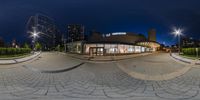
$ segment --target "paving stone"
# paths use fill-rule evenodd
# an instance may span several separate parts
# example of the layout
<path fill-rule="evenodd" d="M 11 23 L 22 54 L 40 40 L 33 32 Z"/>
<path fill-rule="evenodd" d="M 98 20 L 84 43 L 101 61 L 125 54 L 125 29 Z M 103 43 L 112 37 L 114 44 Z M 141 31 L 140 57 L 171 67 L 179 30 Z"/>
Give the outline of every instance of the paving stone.
<path fill-rule="evenodd" d="M 137 79 L 133 78 L 116 66 L 116 62 L 108 63 L 91 63 L 89 62 L 77 68 L 70 71 L 59 73 L 42 73 L 34 70 L 28 69 L 31 67 L 38 68 L 43 65 L 49 60 L 53 61 L 53 58 L 49 58 L 57 55 L 53 54 L 46 53 L 41 55 L 42 57 L 40 62 L 39 60 L 33 61 L 25 62 L 21 64 L 5 66 L 0 67 L 0 99 L 6 100 L 7 99 L 26 100 L 30 99 L 43 100 L 54 100 L 58 99 L 63 100 L 122 100 L 146 100 L 144 99 L 153 100 L 161 100 L 172 99 L 177 100 L 188 99 L 199 99 L 200 97 L 199 93 L 200 89 L 200 69 L 196 68 L 193 68 L 185 74 L 180 76 L 173 79 L 162 81 L 149 81 Z M 58 64 L 59 68 L 63 67 L 67 67 L 72 64 L 66 64 L 65 60 L 72 61 L 69 57 L 60 55 L 62 59 L 58 59 L 60 63 L 65 62 L 62 64 Z M 48 68 L 48 65 L 52 69 L 56 69 L 55 62 L 47 62 L 49 63 L 42 68 Z M 140 60 L 144 59 L 148 62 L 159 63 L 148 59 L 149 58 L 139 58 Z M 81 60 L 75 61 L 77 60 L 73 59 L 73 64 L 81 62 Z M 130 62 L 130 60 L 136 60 L 134 59 L 130 59 L 123 62 Z M 154 57 L 159 61 L 161 61 L 159 57 Z M 181 67 L 178 63 L 177 67 Z M 177 64 L 173 62 L 174 66 Z M 22 66 L 25 65 L 26 67 Z"/>

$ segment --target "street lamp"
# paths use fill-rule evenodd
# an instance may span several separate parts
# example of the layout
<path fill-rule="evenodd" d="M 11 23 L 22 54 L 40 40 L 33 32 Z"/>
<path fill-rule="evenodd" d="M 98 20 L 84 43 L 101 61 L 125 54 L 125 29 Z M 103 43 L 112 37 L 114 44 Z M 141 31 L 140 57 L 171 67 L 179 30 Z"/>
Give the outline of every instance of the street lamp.
<path fill-rule="evenodd" d="M 36 39 L 38 37 L 38 33 L 37 32 L 33 32 L 32 35 L 33 39 Z"/>
<path fill-rule="evenodd" d="M 183 29 L 178 28 L 174 28 L 174 30 L 173 34 L 175 34 L 175 36 L 178 36 L 179 48 L 178 53 L 180 54 L 181 45 L 180 47 L 181 44 L 180 37 L 182 35 Z"/>
<path fill-rule="evenodd" d="M 36 40 L 39 36 L 39 32 L 37 32 L 36 27 L 33 27 L 33 31 L 29 32 L 30 33 L 32 38 L 33 38 L 32 43 L 33 41 L 33 48 L 35 51 L 35 44 Z"/>
<path fill-rule="evenodd" d="M 68 39 L 64 38 L 64 36 L 62 36 L 62 40 L 64 44 L 64 50 L 66 54 L 67 48 L 67 40 Z"/>

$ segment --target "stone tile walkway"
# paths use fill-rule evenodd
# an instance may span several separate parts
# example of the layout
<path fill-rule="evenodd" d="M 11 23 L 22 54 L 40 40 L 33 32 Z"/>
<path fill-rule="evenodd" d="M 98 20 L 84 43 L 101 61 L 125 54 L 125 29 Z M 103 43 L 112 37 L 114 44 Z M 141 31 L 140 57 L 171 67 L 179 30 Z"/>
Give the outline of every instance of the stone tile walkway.
<path fill-rule="evenodd" d="M 55 73 L 44 73 L 23 67 L 24 65 L 31 68 L 34 63 L 36 67 L 39 60 L 32 60 L 21 64 L 11 65 L 0 65 L 0 100 L 200 100 L 200 93 L 199 95 L 200 88 L 200 68 L 196 67 L 192 68 L 184 74 L 175 78 L 167 80 L 154 81 L 137 79 L 132 77 L 118 67 L 116 62 L 106 63 L 94 63 L 86 62 L 79 67 L 72 70 L 63 72 Z M 64 66 L 65 61 L 72 59 L 71 57 L 65 56 L 66 58 L 63 57 L 63 55 L 58 55 L 63 59 L 58 59 L 63 64 L 62 68 L 68 67 L 68 65 Z M 56 66 L 56 61 L 52 60 L 50 62 L 46 62 L 51 69 L 61 68 L 60 66 Z M 58 54 L 47 53 L 41 58 L 44 60 L 51 59 Z M 74 59 L 73 58 L 74 62 L 78 62 L 83 61 L 78 59 Z M 151 59 L 159 58 L 152 55 Z M 41 67 L 46 63 L 43 63 L 36 68 Z M 127 62 L 131 62 L 128 59 Z M 160 58 L 161 60 L 165 58 Z M 32 62 L 32 64 L 29 63 Z"/>

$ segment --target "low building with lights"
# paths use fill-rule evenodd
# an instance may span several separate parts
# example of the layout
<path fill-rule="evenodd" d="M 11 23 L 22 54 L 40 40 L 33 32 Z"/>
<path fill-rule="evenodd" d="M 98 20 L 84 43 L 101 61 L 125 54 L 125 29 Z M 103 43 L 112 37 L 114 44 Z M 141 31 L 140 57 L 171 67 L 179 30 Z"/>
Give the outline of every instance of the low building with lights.
<path fill-rule="evenodd" d="M 123 43 L 86 43 L 84 46 L 84 54 L 95 55 L 121 55 L 126 54 L 141 53 L 146 52 L 148 51 L 149 53 L 149 48 L 141 46 L 136 46 L 131 44 Z"/>
<path fill-rule="evenodd" d="M 118 32 L 105 34 L 101 34 L 97 32 L 96 32 L 91 36 L 89 41 L 80 41 L 72 42 L 67 44 L 69 53 L 70 52 L 73 53 L 85 54 L 93 56 L 113 55 L 117 55 L 132 54 L 136 53 L 153 52 L 159 50 L 160 46 L 160 44 L 154 41 L 148 41 L 143 35 L 139 34 L 130 33 L 126 32 Z"/>
<path fill-rule="evenodd" d="M 154 51 L 152 52 L 157 51 L 160 49 L 160 44 L 158 42 L 152 41 L 139 41 L 141 42 L 137 42 L 136 45 L 141 46 L 142 46 L 146 47 L 150 49 L 150 51 Z"/>

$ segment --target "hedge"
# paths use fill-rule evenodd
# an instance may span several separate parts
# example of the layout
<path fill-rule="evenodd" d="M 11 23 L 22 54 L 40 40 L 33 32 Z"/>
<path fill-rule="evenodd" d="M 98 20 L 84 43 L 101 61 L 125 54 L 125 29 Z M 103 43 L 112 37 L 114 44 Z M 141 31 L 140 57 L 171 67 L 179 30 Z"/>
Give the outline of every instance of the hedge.
<path fill-rule="evenodd" d="M 11 55 L 24 54 L 32 52 L 31 51 L 31 49 L 29 48 L 0 48 L 0 55 Z"/>
<path fill-rule="evenodd" d="M 182 50 L 183 54 L 188 55 L 196 55 L 197 51 L 196 53 L 196 48 L 182 48 Z M 198 53 L 200 56 L 200 48 L 198 48 Z"/>

